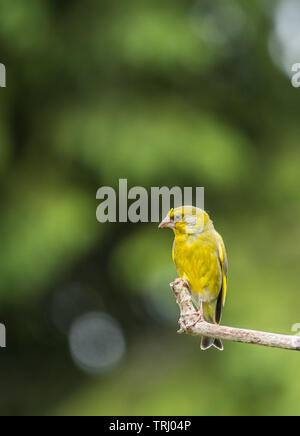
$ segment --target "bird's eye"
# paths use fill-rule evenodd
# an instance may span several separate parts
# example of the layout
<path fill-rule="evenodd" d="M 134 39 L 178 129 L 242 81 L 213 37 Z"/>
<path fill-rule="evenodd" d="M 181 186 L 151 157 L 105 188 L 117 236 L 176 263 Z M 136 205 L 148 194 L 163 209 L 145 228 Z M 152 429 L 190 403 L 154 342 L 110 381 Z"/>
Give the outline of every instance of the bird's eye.
<path fill-rule="evenodd" d="M 175 215 L 174 218 L 174 222 L 177 223 L 181 221 L 181 215 Z"/>

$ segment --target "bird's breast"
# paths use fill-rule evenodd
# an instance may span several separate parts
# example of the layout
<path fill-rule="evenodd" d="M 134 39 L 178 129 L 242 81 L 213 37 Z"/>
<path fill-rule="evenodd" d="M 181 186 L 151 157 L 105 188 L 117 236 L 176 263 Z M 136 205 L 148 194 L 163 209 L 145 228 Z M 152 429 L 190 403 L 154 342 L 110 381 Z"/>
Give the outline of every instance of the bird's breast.
<path fill-rule="evenodd" d="M 199 293 L 204 301 L 210 301 L 216 299 L 220 291 L 222 278 L 222 273 L 216 245 L 213 237 L 210 238 L 209 235 L 200 235 L 196 237 L 192 235 L 183 235 L 175 238 L 173 252 L 173 256 L 178 272 L 179 276 L 188 281 L 190 289 L 193 293 Z"/>

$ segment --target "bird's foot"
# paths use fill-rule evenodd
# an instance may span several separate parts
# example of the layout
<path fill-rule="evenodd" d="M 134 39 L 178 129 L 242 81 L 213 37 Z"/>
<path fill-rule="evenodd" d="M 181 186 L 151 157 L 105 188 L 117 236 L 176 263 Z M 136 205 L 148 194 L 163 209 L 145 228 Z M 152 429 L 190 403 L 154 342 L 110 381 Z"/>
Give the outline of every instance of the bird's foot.
<path fill-rule="evenodd" d="M 187 288 L 188 289 L 189 289 L 189 285 L 188 284 L 185 280 L 181 278 L 177 278 L 174 282 L 171 283 L 172 288 L 173 287 L 178 285 L 181 284 Z"/>
<path fill-rule="evenodd" d="M 191 325 L 191 327 L 195 327 L 198 323 L 203 322 L 204 322 L 203 312 L 202 311 L 196 312 L 192 315 L 197 317 L 197 319 L 195 323 Z"/>

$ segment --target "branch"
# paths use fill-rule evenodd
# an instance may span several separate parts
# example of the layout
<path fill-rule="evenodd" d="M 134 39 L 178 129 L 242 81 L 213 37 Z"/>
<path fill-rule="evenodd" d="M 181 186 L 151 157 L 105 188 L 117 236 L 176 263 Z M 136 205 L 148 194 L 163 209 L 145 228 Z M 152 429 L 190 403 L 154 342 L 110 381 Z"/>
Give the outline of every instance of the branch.
<path fill-rule="evenodd" d="M 204 321 L 200 321 L 195 325 L 196 318 L 191 296 L 183 281 L 179 283 L 175 282 L 170 285 L 174 293 L 178 305 L 180 309 L 180 317 L 179 321 L 180 329 L 177 333 L 184 333 L 196 336 L 204 336 L 237 342 L 290 350 L 300 351 L 300 337 L 295 335 L 290 336 L 243 329 L 235 328 L 212 324 L 208 323 Z"/>

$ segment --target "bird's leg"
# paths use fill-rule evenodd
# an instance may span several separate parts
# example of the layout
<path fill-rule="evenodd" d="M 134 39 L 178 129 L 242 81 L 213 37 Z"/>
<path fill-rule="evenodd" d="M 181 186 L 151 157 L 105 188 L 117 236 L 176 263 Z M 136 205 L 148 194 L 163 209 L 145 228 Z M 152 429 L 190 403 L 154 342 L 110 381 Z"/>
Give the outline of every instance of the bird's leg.
<path fill-rule="evenodd" d="M 203 322 L 204 321 L 203 312 L 203 301 L 201 301 L 200 306 L 200 308 L 199 312 L 195 312 L 194 315 L 197 316 L 198 316 L 198 318 L 194 324 L 191 326 L 194 327 L 200 322 Z"/>

